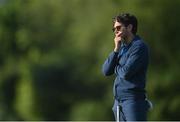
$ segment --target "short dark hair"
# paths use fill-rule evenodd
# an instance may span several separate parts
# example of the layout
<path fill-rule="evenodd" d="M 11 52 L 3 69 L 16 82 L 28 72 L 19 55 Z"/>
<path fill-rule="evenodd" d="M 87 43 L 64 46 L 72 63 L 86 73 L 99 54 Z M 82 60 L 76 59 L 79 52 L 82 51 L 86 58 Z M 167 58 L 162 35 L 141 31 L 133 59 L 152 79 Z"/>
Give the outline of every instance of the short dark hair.
<path fill-rule="evenodd" d="M 133 28 L 132 26 L 132 33 L 135 34 L 136 34 L 137 30 L 138 24 L 137 18 L 135 16 L 128 13 L 123 13 L 121 14 L 120 14 L 114 17 L 113 20 L 113 27 L 115 22 L 115 21 L 119 22 L 125 25 L 126 28 L 129 24 L 132 24 Z"/>

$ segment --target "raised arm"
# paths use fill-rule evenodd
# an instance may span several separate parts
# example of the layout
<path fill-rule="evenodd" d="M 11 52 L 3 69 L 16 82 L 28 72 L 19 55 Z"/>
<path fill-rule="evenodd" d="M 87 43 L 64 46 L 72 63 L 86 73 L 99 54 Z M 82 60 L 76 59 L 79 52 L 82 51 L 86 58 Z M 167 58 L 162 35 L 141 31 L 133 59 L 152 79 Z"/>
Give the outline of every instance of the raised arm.
<path fill-rule="evenodd" d="M 116 52 L 112 52 L 109 56 L 105 61 L 102 68 L 102 71 L 105 76 L 108 76 L 114 74 L 115 67 L 118 61 L 118 53 Z"/>

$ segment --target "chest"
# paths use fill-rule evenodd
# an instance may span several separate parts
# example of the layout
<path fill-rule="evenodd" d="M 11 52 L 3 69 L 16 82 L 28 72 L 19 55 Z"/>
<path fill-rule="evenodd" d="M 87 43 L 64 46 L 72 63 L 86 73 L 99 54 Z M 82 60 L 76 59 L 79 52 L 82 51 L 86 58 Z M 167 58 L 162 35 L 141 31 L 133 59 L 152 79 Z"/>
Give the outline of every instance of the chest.
<path fill-rule="evenodd" d="M 131 51 L 131 49 L 129 48 L 124 51 L 124 52 L 121 50 L 118 56 L 119 61 L 118 59 L 118 61 L 119 65 L 123 66 L 123 64 L 124 66 L 129 58 Z M 122 54 L 122 52 L 123 52 L 123 53 Z"/>

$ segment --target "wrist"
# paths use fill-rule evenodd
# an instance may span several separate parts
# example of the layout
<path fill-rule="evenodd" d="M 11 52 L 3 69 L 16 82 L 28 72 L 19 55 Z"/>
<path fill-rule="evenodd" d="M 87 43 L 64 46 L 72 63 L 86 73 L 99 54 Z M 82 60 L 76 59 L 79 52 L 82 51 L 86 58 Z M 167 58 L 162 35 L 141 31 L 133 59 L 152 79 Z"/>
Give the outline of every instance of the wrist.
<path fill-rule="evenodd" d="M 114 52 L 118 52 L 119 50 L 119 48 L 115 47 L 114 50 Z"/>

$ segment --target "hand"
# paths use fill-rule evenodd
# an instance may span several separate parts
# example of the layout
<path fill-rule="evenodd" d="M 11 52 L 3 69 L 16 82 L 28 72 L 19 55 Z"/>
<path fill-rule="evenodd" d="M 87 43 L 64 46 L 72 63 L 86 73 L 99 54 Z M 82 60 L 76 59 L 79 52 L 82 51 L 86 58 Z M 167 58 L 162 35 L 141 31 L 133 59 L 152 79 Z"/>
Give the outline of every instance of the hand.
<path fill-rule="evenodd" d="M 114 52 L 118 52 L 120 48 L 122 37 L 121 36 L 121 32 L 120 32 L 116 34 L 115 35 L 114 41 L 115 45 Z"/>

